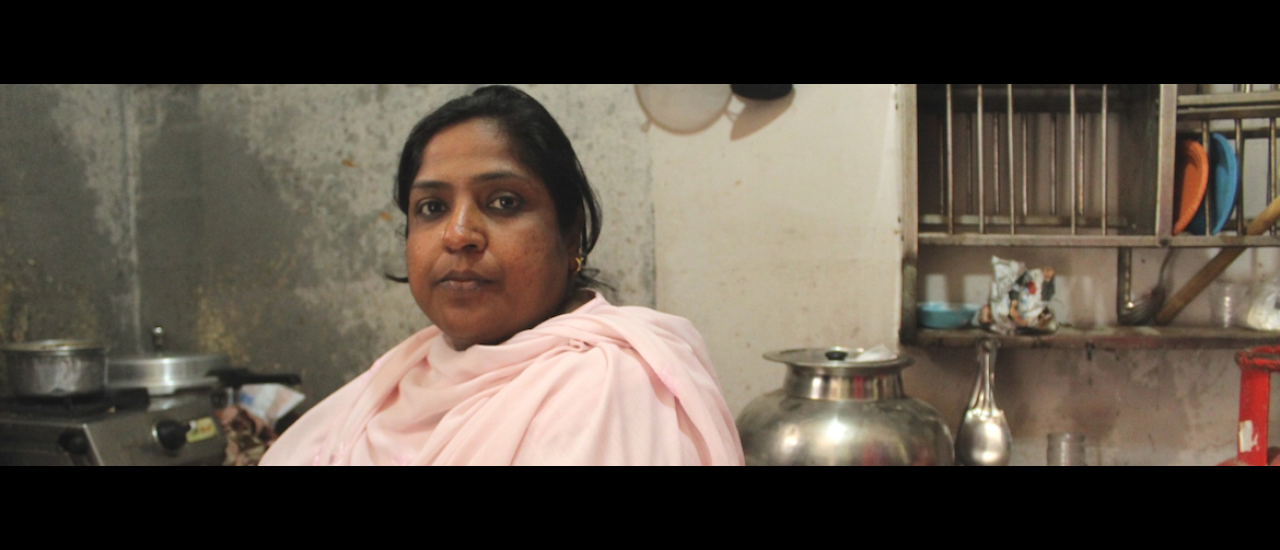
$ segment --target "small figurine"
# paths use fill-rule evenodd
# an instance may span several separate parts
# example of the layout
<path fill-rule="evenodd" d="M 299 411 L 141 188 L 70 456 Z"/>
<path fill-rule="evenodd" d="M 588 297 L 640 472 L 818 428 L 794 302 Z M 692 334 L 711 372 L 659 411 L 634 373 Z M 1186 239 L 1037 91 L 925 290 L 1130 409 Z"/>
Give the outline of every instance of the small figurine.
<path fill-rule="evenodd" d="M 1055 293 L 1054 270 L 1049 267 L 1030 270 L 1021 262 L 993 257 L 992 264 L 995 273 L 989 303 L 983 306 L 975 316 L 975 324 L 992 331 L 1007 335 L 1020 334 L 1040 334 L 1056 332 L 1058 325 L 1055 316 L 1048 306 Z"/>

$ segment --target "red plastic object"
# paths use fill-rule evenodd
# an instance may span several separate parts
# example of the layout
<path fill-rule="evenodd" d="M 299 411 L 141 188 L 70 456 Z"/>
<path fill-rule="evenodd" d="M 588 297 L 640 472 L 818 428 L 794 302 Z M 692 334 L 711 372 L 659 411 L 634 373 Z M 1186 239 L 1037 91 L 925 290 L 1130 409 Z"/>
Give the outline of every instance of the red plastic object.
<path fill-rule="evenodd" d="M 1268 461 L 1268 422 L 1270 395 L 1270 374 L 1280 371 L 1280 346 L 1256 348 L 1236 353 L 1236 359 L 1241 371 L 1240 411 L 1237 436 L 1238 448 L 1236 463 L 1240 465 L 1266 466 Z"/>

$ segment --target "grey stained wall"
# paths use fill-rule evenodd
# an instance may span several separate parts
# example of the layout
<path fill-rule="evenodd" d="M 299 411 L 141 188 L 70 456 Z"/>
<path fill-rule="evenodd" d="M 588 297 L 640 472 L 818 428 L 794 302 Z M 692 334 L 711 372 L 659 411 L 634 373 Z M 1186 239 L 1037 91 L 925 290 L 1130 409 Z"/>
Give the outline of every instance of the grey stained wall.
<path fill-rule="evenodd" d="M 301 373 L 309 406 L 367 368 L 382 352 L 428 324 L 404 286 L 384 279 L 383 274 L 403 274 L 403 216 L 392 202 L 392 181 L 400 149 L 410 129 L 425 113 L 479 85 L 232 86 L 0 86 L 0 342 L 73 337 L 107 339 L 116 354 L 150 350 L 147 329 L 164 326 L 171 349 L 227 353 L 236 365 L 267 373 Z M 652 210 L 643 142 L 623 140 L 620 126 L 645 120 L 627 87 L 523 86 L 561 120 L 601 196 L 608 225 L 590 262 L 629 304 L 653 305 Z"/>
<path fill-rule="evenodd" d="M 0 89 L 0 341 L 25 341 L 53 338 L 99 338 L 120 349 L 134 346 L 134 313 L 137 308 L 137 263 L 133 231 L 134 197 L 127 176 L 126 139 L 122 128 L 122 90 L 114 87 L 59 87 L 6 85 Z"/>

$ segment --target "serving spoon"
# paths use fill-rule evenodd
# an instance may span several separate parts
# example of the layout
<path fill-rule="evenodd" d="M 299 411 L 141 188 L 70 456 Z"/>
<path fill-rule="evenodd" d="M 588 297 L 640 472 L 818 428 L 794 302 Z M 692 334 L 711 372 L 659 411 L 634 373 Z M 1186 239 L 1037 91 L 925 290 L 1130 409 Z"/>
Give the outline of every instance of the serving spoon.
<path fill-rule="evenodd" d="M 1144 298 L 1135 300 L 1132 295 L 1132 248 L 1119 248 L 1118 254 L 1117 318 L 1121 325 L 1132 326 L 1149 324 L 1164 305 L 1168 292 L 1166 285 L 1168 268 L 1177 249 L 1173 248 L 1169 249 L 1162 264 L 1156 287 Z"/>
<path fill-rule="evenodd" d="M 993 392 L 994 375 L 993 370 L 999 341 L 993 338 L 984 338 L 979 342 L 978 351 L 980 370 L 969 405 L 958 430 L 955 449 L 957 462 L 969 466 L 1007 466 L 1011 456 L 1011 433 L 1006 417 L 996 404 Z"/>

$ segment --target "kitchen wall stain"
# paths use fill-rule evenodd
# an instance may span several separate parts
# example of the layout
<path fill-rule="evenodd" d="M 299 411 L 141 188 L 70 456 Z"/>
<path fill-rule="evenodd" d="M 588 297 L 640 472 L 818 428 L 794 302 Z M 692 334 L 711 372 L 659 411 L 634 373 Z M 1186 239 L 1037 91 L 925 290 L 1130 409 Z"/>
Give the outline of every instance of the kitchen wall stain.
<path fill-rule="evenodd" d="M 133 272 L 127 194 L 125 188 L 117 87 L 65 87 L 17 85 L 0 88 L 0 196 L 4 197 L 6 215 L 0 219 L 0 242 L 5 244 L 0 282 L 6 290 L 0 341 L 70 338 L 102 339 L 114 348 L 128 345 L 132 340 L 129 320 L 133 317 L 131 276 Z"/>
<path fill-rule="evenodd" d="M 289 209 L 279 198 L 279 191 L 288 184 L 264 170 L 263 164 L 251 151 L 252 145 L 232 131 L 220 126 L 206 125 L 201 175 L 204 186 L 202 198 L 205 206 L 202 281 L 198 330 L 199 345 L 228 352 L 238 365 L 265 372 L 294 372 L 303 376 L 305 393 L 314 400 L 337 389 L 342 370 L 362 367 L 366 361 L 342 356 L 345 348 L 335 346 L 337 329 L 330 320 L 330 310 L 301 302 L 290 290 L 326 276 L 316 268 L 313 248 L 306 246 L 315 236 L 306 232 L 311 218 L 283 215 Z M 296 318 L 309 319 L 304 331 L 299 329 Z M 315 216 L 325 216 L 324 210 L 318 208 Z"/>
<path fill-rule="evenodd" d="M 343 88 L 282 87 L 275 89 L 205 86 L 200 89 L 199 113 L 203 122 L 200 175 L 204 218 L 198 339 L 201 346 L 226 348 L 248 367 L 265 372 L 294 372 L 302 375 L 309 406 L 368 368 L 381 353 L 428 324 L 404 288 L 383 279 L 388 257 L 403 256 L 403 244 L 395 234 L 400 216 L 389 202 L 394 162 L 366 162 L 361 159 L 394 158 L 398 152 L 361 151 L 382 141 L 368 137 L 369 126 L 354 129 L 332 122 L 338 117 L 353 121 L 377 117 L 371 113 L 342 115 L 342 110 L 376 107 L 373 95 Z M 385 95 L 382 104 L 397 100 Z M 277 108 L 288 102 L 293 109 Z M 362 135 L 350 140 L 352 131 Z"/>
<path fill-rule="evenodd" d="M 166 333 L 166 348 L 177 351 L 213 351 L 199 348 L 196 341 L 198 303 L 197 290 L 202 283 L 201 272 L 204 237 L 204 207 L 200 174 L 202 125 L 198 114 L 198 87 L 190 85 L 150 85 L 131 88 L 127 110 L 130 128 L 133 135 L 138 193 L 136 208 L 138 235 L 139 332 L 145 332 L 156 326 L 163 326 Z M 152 352 L 149 339 L 140 334 L 138 352 Z"/>
<path fill-rule="evenodd" d="M 228 326 L 257 327 L 261 317 L 260 312 L 246 312 L 235 303 L 226 303 L 212 300 L 203 287 L 196 287 L 197 301 L 195 339 L 202 351 L 227 354 L 234 365 L 245 366 L 254 364 L 253 357 L 248 348 L 241 340 L 239 331 L 231 330 Z"/>
<path fill-rule="evenodd" d="M 13 282 L 6 278 L 0 278 L 0 342 L 9 341 L 16 341 L 9 334 L 9 327 L 11 323 L 12 312 L 12 304 L 14 288 Z M 0 257 L 0 273 L 4 273 L 5 263 Z"/>

